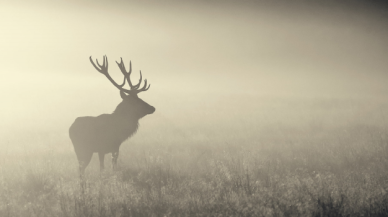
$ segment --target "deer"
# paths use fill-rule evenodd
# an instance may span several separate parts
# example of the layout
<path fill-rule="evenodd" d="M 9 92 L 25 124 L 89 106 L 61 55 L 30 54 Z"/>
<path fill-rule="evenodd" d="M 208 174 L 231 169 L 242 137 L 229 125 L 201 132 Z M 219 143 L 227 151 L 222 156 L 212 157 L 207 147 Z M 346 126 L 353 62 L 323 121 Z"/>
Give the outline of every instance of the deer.
<path fill-rule="evenodd" d="M 96 59 L 97 65 L 93 62 L 92 56 L 88 57 L 91 63 L 97 71 L 104 75 L 120 92 L 122 100 L 111 114 L 102 114 L 96 117 L 90 116 L 78 117 L 71 126 L 69 130 L 69 135 L 73 145 L 79 164 L 79 171 L 82 178 L 86 168 L 91 160 L 93 153 L 99 153 L 100 171 L 104 171 L 104 162 L 105 154 L 111 153 L 113 170 L 117 169 L 117 161 L 119 154 L 119 149 L 122 143 L 136 133 L 138 129 L 140 119 L 155 112 L 155 108 L 138 97 L 138 93 L 147 91 L 150 87 L 150 85 L 147 86 L 147 79 L 144 80 L 144 85 L 140 88 L 142 81 L 142 75 L 140 70 L 140 77 L 139 82 L 135 85 L 132 84 L 130 77 L 132 70 L 132 65 L 130 60 L 128 73 L 121 57 L 121 63 L 116 62 L 120 70 L 124 77 L 123 84 L 116 83 L 108 73 L 108 59 L 106 55 L 103 58 L 103 65 L 99 64 L 98 59 Z M 124 88 L 125 83 L 128 83 L 129 89 Z"/>

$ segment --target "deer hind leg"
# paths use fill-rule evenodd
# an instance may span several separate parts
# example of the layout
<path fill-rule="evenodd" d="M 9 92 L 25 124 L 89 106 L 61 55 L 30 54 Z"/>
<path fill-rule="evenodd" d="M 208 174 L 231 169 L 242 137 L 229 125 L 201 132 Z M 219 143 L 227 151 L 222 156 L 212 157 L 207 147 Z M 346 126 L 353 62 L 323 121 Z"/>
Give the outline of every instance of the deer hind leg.
<path fill-rule="evenodd" d="M 116 152 L 112 152 L 112 166 L 113 170 L 117 169 L 117 161 L 119 154 L 119 150 L 114 151 Z"/>
<path fill-rule="evenodd" d="M 99 152 L 99 156 L 100 166 L 100 171 L 101 173 L 104 169 L 104 161 L 105 153 Z"/>

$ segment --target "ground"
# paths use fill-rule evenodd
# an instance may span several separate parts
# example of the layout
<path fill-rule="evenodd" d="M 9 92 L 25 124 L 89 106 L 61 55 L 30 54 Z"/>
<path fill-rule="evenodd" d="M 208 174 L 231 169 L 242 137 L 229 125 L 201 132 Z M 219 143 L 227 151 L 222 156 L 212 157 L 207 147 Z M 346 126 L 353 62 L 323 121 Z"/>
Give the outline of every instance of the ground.
<path fill-rule="evenodd" d="M 118 171 L 112 171 L 108 154 L 106 161 L 107 170 L 100 174 L 97 154 L 86 170 L 85 186 L 81 188 L 75 154 L 65 128 L 55 127 L 58 123 L 44 123 L 42 128 L 19 131 L 4 131 L 0 156 L 0 216 L 369 216 L 388 216 L 388 130 L 388 101 L 375 97 L 346 98 L 324 97 L 267 97 L 250 95 L 236 96 L 220 96 L 216 99 L 202 104 L 200 98 L 190 97 L 175 110 L 156 106 L 156 113 L 143 119 L 138 133 L 122 145 Z"/>

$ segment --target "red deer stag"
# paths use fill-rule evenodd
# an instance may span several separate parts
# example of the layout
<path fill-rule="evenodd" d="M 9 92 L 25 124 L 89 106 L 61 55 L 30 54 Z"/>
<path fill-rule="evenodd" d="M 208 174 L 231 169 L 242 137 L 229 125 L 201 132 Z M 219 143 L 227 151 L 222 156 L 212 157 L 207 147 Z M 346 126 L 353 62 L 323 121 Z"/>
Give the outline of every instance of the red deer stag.
<path fill-rule="evenodd" d="M 140 78 L 138 84 L 133 85 L 130 78 L 132 68 L 130 63 L 128 73 L 126 70 L 122 58 L 120 63 L 116 62 L 121 71 L 124 76 L 124 80 L 122 84 L 117 84 L 108 73 L 108 60 L 105 55 L 101 66 L 97 60 L 97 67 L 90 56 L 90 61 L 97 71 L 105 75 L 114 86 L 120 90 L 122 101 L 116 108 L 112 114 L 105 114 L 95 117 L 88 116 L 84 117 L 78 117 L 69 129 L 69 134 L 75 150 L 79 163 L 80 174 L 83 175 L 86 167 L 90 163 L 93 153 L 99 153 L 100 170 L 104 170 L 104 156 L 108 153 L 112 153 L 112 165 L 114 170 L 116 168 L 120 145 L 137 131 L 139 125 L 138 121 L 143 117 L 154 112 L 155 108 L 145 102 L 137 96 L 140 92 L 149 90 L 150 84 L 147 88 L 147 79 L 144 80 L 144 85 L 141 89 L 142 75 L 140 70 Z M 123 89 L 126 81 L 131 89 Z"/>

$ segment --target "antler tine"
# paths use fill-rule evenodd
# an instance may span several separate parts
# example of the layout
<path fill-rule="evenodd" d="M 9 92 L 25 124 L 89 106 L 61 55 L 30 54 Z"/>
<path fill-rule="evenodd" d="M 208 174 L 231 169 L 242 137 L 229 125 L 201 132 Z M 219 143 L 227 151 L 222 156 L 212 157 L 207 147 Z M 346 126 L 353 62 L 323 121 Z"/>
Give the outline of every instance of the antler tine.
<path fill-rule="evenodd" d="M 128 83 L 132 90 L 133 89 L 137 89 L 138 87 L 138 85 L 133 85 L 130 79 L 131 72 L 132 70 L 131 62 L 130 60 L 129 67 L 129 71 L 127 72 L 123 61 L 121 57 L 121 61 L 119 64 L 116 60 L 116 62 L 118 65 L 121 71 Z"/>
<path fill-rule="evenodd" d="M 104 56 L 103 59 L 103 64 L 101 64 L 103 65 L 99 64 L 98 59 L 96 59 L 97 65 L 102 69 L 100 70 L 107 69 L 105 57 L 106 58 L 108 57 Z"/>
<path fill-rule="evenodd" d="M 102 70 L 102 65 L 99 64 L 98 59 L 96 59 L 97 64 Z"/>
<path fill-rule="evenodd" d="M 131 60 L 129 64 L 129 69 L 128 73 L 127 80 L 128 83 L 131 88 L 132 90 L 133 88 L 133 87 L 132 83 L 130 79 L 130 75 L 132 71 L 132 67 Z"/>
<path fill-rule="evenodd" d="M 117 65 L 119 66 L 120 70 L 124 76 L 127 76 L 128 74 L 128 72 L 126 72 L 126 69 L 123 62 L 122 58 L 121 57 L 121 61 L 119 64 L 116 60 Z"/>
<path fill-rule="evenodd" d="M 147 79 L 145 79 L 144 82 L 144 84 L 142 88 L 137 90 L 137 93 L 144 91 L 147 91 L 150 87 L 150 83 L 147 88 Z"/>
<path fill-rule="evenodd" d="M 121 72 L 124 76 L 123 80 L 123 84 L 119 86 L 123 87 L 125 84 L 126 79 L 129 75 L 129 73 L 127 73 L 124 65 L 123 62 L 122 58 L 121 57 L 121 61 L 119 64 L 116 60 L 116 62 Z"/>
<path fill-rule="evenodd" d="M 97 71 L 98 71 L 103 74 L 105 74 L 102 70 L 102 68 L 98 62 L 97 58 L 96 61 L 99 66 L 100 67 L 97 67 L 92 59 L 91 55 L 89 59 L 90 59 L 90 61 Z"/>
<path fill-rule="evenodd" d="M 90 61 L 95 68 L 96 70 L 105 75 L 112 84 L 117 88 L 122 91 L 127 92 L 125 93 L 129 93 L 132 91 L 123 88 L 124 84 L 125 86 L 125 81 L 126 77 L 125 76 L 122 84 L 117 84 L 111 77 L 108 72 L 108 60 L 106 54 L 103 58 L 103 65 L 99 64 L 98 59 L 96 59 L 97 64 L 100 68 L 97 67 L 93 61 L 91 56 L 89 57 Z"/>
<path fill-rule="evenodd" d="M 142 74 L 140 69 L 140 78 L 138 84 L 137 84 L 133 86 L 135 88 L 133 89 L 138 89 L 140 87 L 142 80 Z"/>

